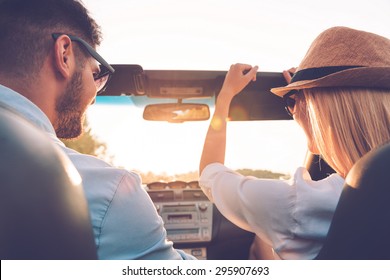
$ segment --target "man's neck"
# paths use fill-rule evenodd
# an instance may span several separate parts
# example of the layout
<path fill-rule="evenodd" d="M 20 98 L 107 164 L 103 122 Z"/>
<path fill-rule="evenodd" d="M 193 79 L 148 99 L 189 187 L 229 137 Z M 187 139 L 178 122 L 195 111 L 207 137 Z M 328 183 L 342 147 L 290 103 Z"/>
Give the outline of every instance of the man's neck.
<path fill-rule="evenodd" d="M 0 84 L 11 89 L 16 92 L 28 99 L 41 109 L 49 119 L 52 124 L 54 123 L 55 119 L 55 100 L 56 96 L 51 86 L 53 84 L 46 82 L 42 81 L 38 79 L 32 82 L 22 78 L 11 78 L 0 75 Z"/>

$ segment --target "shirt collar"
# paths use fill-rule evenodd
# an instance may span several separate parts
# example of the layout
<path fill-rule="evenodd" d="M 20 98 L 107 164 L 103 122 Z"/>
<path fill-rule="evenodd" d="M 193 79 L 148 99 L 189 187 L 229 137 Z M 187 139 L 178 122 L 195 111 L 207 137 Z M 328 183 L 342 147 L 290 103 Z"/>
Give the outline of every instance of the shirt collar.
<path fill-rule="evenodd" d="M 0 84 L 0 103 L 10 108 L 18 113 L 31 122 L 36 126 L 42 130 L 46 132 L 55 136 L 56 134 L 54 129 L 50 121 L 47 116 L 43 112 L 43 111 L 28 99 L 15 91 L 11 89 Z"/>

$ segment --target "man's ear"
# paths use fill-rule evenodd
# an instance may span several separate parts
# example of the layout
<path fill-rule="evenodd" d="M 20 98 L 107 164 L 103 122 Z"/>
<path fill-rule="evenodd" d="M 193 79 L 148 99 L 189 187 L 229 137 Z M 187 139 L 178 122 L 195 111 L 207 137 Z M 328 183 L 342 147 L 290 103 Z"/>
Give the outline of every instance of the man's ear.
<path fill-rule="evenodd" d="M 71 77 L 72 73 L 72 69 L 74 68 L 74 57 L 75 59 L 73 48 L 73 44 L 71 40 L 68 36 L 64 35 L 62 35 L 56 39 L 54 46 L 54 65 L 58 73 L 65 79 Z"/>

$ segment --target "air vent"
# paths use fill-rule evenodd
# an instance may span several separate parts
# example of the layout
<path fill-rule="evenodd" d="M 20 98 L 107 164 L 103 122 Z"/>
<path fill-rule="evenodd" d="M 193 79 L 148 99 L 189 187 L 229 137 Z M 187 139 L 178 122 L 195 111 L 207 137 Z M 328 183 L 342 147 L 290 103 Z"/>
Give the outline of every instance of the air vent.
<path fill-rule="evenodd" d="M 149 192 L 148 193 L 150 197 L 151 197 L 152 201 L 157 202 L 163 202 L 170 201 L 174 201 L 174 192 L 172 191 L 151 191 Z"/>

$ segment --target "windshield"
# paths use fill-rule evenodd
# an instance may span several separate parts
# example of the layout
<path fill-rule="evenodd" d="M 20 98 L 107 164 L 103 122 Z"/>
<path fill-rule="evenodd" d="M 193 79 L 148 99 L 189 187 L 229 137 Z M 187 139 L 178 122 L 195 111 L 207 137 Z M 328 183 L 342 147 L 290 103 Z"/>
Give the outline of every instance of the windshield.
<path fill-rule="evenodd" d="M 88 111 L 88 120 L 94 134 L 102 141 L 108 144 L 108 153 L 113 156 L 112 160 L 115 165 L 138 171 L 146 179 L 148 173 L 164 176 L 173 179 L 184 178 L 188 180 L 195 180 L 198 175 L 198 167 L 204 139 L 209 125 L 209 121 L 175 123 L 148 121 L 143 119 L 143 108 L 137 107 L 128 100 L 111 104 L 102 96 Z M 306 149 L 306 142 L 303 134 L 297 124 L 293 121 L 229 121 L 227 138 L 226 165 L 234 169 L 268 170 L 279 173 L 289 174 L 292 168 L 299 166 L 303 163 Z M 155 178 L 149 174 L 150 181 Z"/>
<path fill-rule="evenodd" d="M 373 32 L 390 38 L 388 11 L 390 4 L 387 0 L 359 1 L 340 1 L 332 0 L 320 3 L 302 0 L 296 1 L 216 1 L 173 1 L 123 1 L 83 0 L 103 29 L 104 40 L 98 51 L 112 64 L 140 64 L 144 69 L 211 70 L 227 71 L 232 63 L 240 62 L 259 65 L 261 71 L 280 71 L 298 65 L 313 39 L 322 31 L 331 26 L 341 25 Z M 92 132 L 105 143 L 115 165 L 151 175 L 161 174 L 170 179 L 179 178 L 179 174 L 186 174 L 193 179 L 197 178 L 198 166 L 209 121 L 174 123 L 146 121 L 142 118 L 143 109 L 126 100 L 123 104 L 111 104 L 99 97 L 96 104 L 88 110 L 88 119 Z M 228 123 L 226 165 L 233 169 L 269 170 L 276 173 L 289 174 L 303 163 L 306 151 L 305 135 L 294 121 L 237 121 Z M 152 176 L 143 176 L 144 183 L 157 178 Z M 210 114 L 215 109 L 211 105 Z"/>

